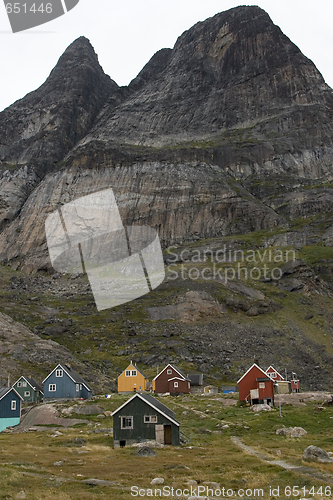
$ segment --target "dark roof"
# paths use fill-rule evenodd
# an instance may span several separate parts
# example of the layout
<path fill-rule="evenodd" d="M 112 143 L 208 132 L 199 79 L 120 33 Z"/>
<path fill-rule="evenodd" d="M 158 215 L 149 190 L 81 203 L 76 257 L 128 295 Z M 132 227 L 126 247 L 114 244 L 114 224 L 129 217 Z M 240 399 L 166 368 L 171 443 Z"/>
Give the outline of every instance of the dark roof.
<path fill-rule="evenodd" d="M 173 365 L 170 365 L 174 367 L 172 368 L 175 368 L 178 372 L 185 380 L 190 380 L 187 378 L 189 377 L 185 375 L 177 366 Z"/>
<path fill-rule="evenodd" d="M 162 403 L 156 399 L 152 396 L 147 394 L 140 394 L 140 396 L 148 402 L 153 405 L 159 410 L 174 419 L 175 419 L 175 415 L 174 412 L 167 407 Z"/>
<path fill-rule="evenodd" d="M 10 387 L 1 387 L 0 390 L 0 399 L 8 393 L 11 389 Z"/>
<path fill-rule="evenodd" d="M 188 374 L 187 378 L 189 379 L 192 386 L 199 386 L 203 385 L 203 374 L 197 374 L 193 373 L 195 374 Z"/>
<path fill-rule="evenodd" d="M 38 391 L 39 391 L 43 393 L 43 389 L 42 385 L 39 384 L 34 378 L 30 377 L 24 377 L 29 383 L 30 385 Z"/>
<path fill-rule="evenodd" d="M 85 380 L 70 367 L 68 365 L 64 364 L 62 365 L 61 365 L 74 381 L 76 383 L 82 384 L 86 386 L 91 392 L 92 390 L 90 386 L 89 386 Z"/>

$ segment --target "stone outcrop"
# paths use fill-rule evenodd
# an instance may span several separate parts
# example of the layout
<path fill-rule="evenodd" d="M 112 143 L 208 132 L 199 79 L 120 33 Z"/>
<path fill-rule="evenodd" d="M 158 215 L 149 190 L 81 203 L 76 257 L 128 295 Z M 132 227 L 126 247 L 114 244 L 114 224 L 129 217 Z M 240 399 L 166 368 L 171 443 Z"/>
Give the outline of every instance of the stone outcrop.
<path fill-rule="evenodd" d="M 50 268 L 45 239 L 44 224 L 46 216 L 61 205 L 81 196 L 110 187 L 114 189 L 124 223 L 154 226 L 158 229 L 163 246 L 204 238 L 287 226 L 293 218 L 316 213 L 331 206 L 331 189 L 316 186 L 306 192 L 302 182 L 309 179 L 319 184 L 331 179 L 333 143 L 333 94 L 312 62 L 292 43 L 260 8 L 243 6 L 231 9 L 197 24 L 180 36 L 173 48 L 158 51 L 128 87 L 120 88 L 105 75 L 88 40 L 81 36 L 68 48 L 46 82 L 37 90 L 0 113 L 0 230 L 0 260 L 21 265 L 27 271 Z M 286 179 L 281 186 L 275 179 Z"/>

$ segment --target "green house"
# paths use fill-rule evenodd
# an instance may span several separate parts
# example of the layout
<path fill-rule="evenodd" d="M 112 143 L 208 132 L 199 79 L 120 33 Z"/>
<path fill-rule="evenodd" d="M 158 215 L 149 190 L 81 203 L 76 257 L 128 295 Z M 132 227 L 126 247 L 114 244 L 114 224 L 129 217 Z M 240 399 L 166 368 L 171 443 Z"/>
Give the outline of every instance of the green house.
<path fill-rule="evenodd" d="M 114 447 L 124 447 L 138 442 L 153 441 L 157 441 L 158 443 L 178 446 L 180 443 L 180 424 L 175 418 L 175 414 L 168 408 L 156 399 L 150 395 L 142 394 L 137 393 L 121 406 L 112 414 L 113 418 L 113 427 Z"/>
<path fill-rule="evenodd" d="M 38 402 L 42 400 L 44 395 L 43 392 L 43 388 L 37 381 L 30 377 L 21 376 L 14 384 L 13 387 L 22 398 L 24 402 Z"/>

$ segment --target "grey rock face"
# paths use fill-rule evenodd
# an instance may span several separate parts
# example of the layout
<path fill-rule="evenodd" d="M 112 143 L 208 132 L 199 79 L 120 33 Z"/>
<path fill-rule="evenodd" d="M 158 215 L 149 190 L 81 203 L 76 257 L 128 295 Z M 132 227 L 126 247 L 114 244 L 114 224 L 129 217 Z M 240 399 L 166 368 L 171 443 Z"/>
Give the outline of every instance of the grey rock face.
<path fill-rule="evenodd" d="M 333 135 L 333 93 L 315 67 L 269 18 L 268 14 L 258 7 L 242 7 L 231 9 L 197 24 L 178 38 L 174 48 L 158 51 L 128 87 L 120 88 L 105 75 L 88 40 L 81 36 L 67 49 L 45 83 L 37 90 L 14 104 L 0 114 L 0 248 L 0 261 L 21 260 L 23 270 L 50 269 L 44 231 L 45 217 L 60 206 L 80 196 L 113 187 L 125 225 L 149 225 L 157 228 L 164 247 L 174 243 L 288 225 L 290 219 L 327 210 L 333 200 L 330 188 L 309 190 L 302 189 L 304 179 L 329 179 L 332 171 Z M 282 185 L 276 180 L 287 179 Z"/>

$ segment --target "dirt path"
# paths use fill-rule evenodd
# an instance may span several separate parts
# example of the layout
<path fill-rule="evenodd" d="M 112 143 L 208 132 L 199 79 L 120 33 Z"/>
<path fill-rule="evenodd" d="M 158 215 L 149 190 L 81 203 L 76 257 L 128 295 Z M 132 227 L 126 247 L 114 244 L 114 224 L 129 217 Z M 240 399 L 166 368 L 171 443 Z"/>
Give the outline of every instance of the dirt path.
<path fill-rule="evenodd" d="M 283 460 L 275 460 L 251 447 L 246 445 L 242 442 L 240 438 L 233 436 L 229 439 L 237 446 L 243 450 L 247 453 L 255 456 L 261 460 L 272 465 L 276 465 L 281 467 L 285 469 L 317 480 L 324 481 L 329 484 L 333 484 L 333 475 L 329 474 L 322 473 L 316 469 L 311 467 L 297 466 L 290 464 Z"/>

